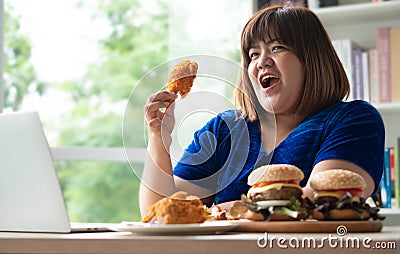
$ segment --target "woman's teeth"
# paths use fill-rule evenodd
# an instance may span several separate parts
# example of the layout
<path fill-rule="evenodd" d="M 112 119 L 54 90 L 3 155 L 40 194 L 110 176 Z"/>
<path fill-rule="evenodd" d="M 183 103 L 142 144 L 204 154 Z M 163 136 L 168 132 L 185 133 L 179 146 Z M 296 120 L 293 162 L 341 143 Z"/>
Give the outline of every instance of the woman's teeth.
<path fill-rule="evenodd" d="M 277 77 L 272 75 L 267 75 L 263 77 L 261 81 L 261 83 L 263 87 L 263 88 L 267 88 L 271 86 L 271 82 L 273 79 L 277 79 Z"/>

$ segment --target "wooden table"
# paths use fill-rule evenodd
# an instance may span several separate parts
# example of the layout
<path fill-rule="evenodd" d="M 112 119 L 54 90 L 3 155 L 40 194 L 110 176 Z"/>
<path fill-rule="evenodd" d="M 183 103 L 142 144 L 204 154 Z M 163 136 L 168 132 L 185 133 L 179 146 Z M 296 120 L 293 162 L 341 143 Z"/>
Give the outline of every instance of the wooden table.
<path fill-rule="evenodd" d="M 22 233 L 0 232 L 0 253 L 117 253 L 160 253 L 164 254 L 173 253 L 186 253 L 190 254 L 203 253 L 218 254 L 227 253 L 231 254 L 238 253 L 355 253 L 400 253 L 400 226 L 384 226 L 381 232 L 373 233 L 351 233 L 343 236 L 343 246 L 340 248 L 338 234 L 330 234 L 331 238 L 336 237 L 336 248 L 329 244 L 329 234 L 325 233 L 294 234 L 262 233 L 248 233 L 232 232 L 207 235 L 140 235 L 127 232 L 81 233 L 62 234 L 42 233 Z M 360 239 L 360 247 L 352 246 L 351 239 Z M 296 249 L 289 245 L 295 245 L 297 238 L 300 244 Z M 363 239 L 369 245 L 369 249 L 363 246 Z M 311 239 L 316 239 L 316 246 L 312 246 Z M 306 245 L 311 241 L 311 247 Z M 269 242 L 265 247 L 265 240 Z M 377 248 L 386 246 L 385 249 Z M 301 247 L 301 241 L 305 243 Z M 346 241 L 348 241 L 348 245 L 346 249 Z"/>

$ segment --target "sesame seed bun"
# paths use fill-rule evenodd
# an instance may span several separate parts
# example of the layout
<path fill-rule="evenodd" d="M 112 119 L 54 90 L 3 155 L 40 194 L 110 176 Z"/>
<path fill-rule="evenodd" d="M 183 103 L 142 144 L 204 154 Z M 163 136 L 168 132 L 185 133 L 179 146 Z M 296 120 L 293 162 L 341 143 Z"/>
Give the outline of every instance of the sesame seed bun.
<path fill-rule="evenodd" d="M 285 164 L 272 164 L 268 165 L 262 166 L 252 171 L 248 178 L 248 185 L 252 186 L 253 185 L 261 182 L 278 181 L 303 180 L 304 176 L 303 172 L 297 167 L 293 165 Z"/>
<path fill-rule="evenodd" d="M 362 176 L 352 171 L 340 169 L 330 169 L 332 170 L 327 170 L 319 172 L 313 175 L 310 179 L 310 185 L 315 191 L 324 190 L 335 190 L 344 189 L 359 188 L 363 189 L 366 187 L 366 183 Z"/>

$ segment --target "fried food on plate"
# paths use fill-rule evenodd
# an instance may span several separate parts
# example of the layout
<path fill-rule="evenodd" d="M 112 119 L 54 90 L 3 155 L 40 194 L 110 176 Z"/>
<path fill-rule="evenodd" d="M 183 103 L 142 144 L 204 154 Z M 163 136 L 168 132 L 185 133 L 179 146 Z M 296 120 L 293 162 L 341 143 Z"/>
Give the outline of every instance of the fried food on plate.
<path fill-rule="evenodd" d="M 179 191 L 169 197 L 165 197 L 154 204 L 150 207 L 149 212 L 142 220 L 142 222 L 150 222 L 157 221 L 158 223 L 173 224 L 203 223 L 207 219 L 206 216 L 202 201 L 196 196 L 192 196 L 183 191 Z"/>
<path fill-rule="evenodd" d="M 239 218 L 238 216 L 234 216 L 226 209 L 221 209 L 221 207 L 217 205 L 213 205 L 213 206 L 209 208 L 205 207 L 205 210 L 208 222 L 209 221 L 228 220 L 239 220 Z"/>
<path fill-rule="evenodd" d="M 168 78 L 168 83 L 166 89 L 172 92 L 179 93 L 183 97 L 189 93 L 193 84 L 194 80 L 196 77 L 198 68 L 198 64 L 196 62 L 189 60 L 183 60 L 175 65 L 173 69 L 170 72 Z"/>

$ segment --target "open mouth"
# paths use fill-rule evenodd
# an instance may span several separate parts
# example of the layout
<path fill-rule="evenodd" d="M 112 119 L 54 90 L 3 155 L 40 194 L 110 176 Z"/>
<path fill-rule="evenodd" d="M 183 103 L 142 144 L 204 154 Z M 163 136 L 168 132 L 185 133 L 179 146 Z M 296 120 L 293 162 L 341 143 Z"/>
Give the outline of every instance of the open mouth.
<path fill-rule="evenodd" d="M 266 75 L 262 77 L 261 82 L 260 82 L 263 88 L 268 88 L 270 87 L 279 81 L 279 78 L 273 75 Z"/>

